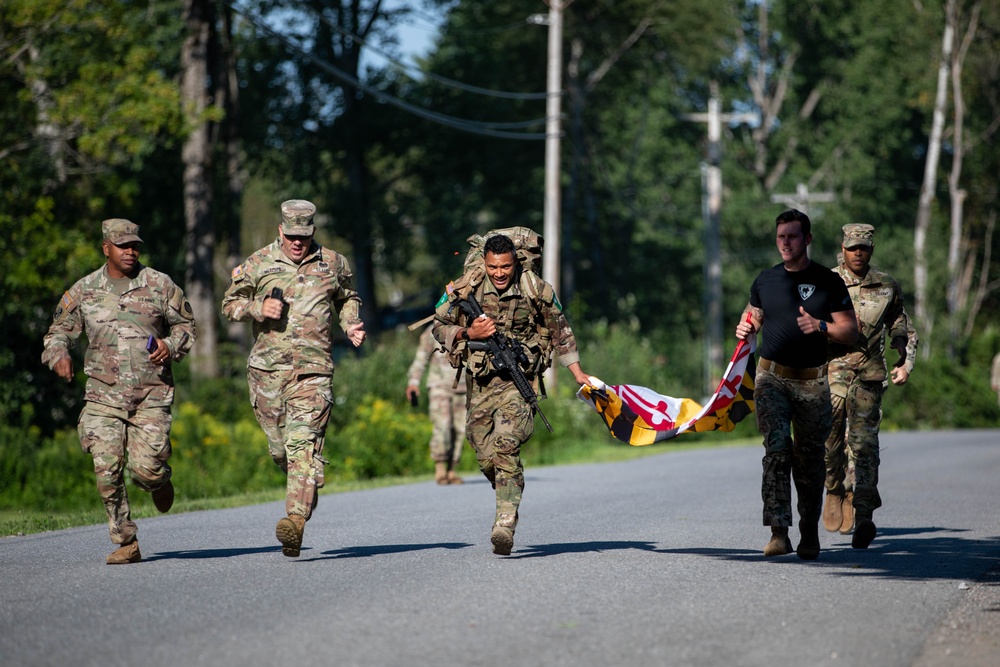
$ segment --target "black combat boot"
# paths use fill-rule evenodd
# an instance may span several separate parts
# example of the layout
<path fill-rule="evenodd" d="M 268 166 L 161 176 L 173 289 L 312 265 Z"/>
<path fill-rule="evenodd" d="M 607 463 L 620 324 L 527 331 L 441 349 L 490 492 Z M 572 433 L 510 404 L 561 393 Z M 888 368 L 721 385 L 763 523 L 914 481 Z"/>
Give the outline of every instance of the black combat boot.
<path fill-rule="evenodd" d="M 852 547 L 856 549 L 867 549 L 876 536 L 877 532 L 877 528 L 872 519 L 872 512 L 868 510 L 856 510 L 854 533 L 852 539 Z"/>
<path fill-rule="evenodd" d="M 796 551 L 798 556 L 802 559 L 807 560 L 813 560 L 817 558 L 820 552 L 820 545 L 818 533 L 818 523 L 814 521 L 806 521 L 799 524 L 801 538 Z"/>

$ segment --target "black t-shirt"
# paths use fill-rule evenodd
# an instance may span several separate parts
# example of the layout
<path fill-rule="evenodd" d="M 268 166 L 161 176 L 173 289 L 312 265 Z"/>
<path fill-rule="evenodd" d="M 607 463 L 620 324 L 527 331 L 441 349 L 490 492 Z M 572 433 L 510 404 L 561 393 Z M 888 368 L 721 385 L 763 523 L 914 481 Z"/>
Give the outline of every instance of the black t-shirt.
<path fill-rule="evenodd" d="M 786 366 L 797 368 L 808 368 L 824 365 L 827 357 L 827 338 L 820 333 L 803 334 L 796 323 L 801 305 L 810 316 L 832 323 L 832 313 L 854 309 L 844 281 L 830 269 L 812 261 L 804 270 L 792 272 L 787 270 L 780 264 L 761 272 L 751 286 L 750 306 L 762 308 L 764 315 L 760 356 Z"/>

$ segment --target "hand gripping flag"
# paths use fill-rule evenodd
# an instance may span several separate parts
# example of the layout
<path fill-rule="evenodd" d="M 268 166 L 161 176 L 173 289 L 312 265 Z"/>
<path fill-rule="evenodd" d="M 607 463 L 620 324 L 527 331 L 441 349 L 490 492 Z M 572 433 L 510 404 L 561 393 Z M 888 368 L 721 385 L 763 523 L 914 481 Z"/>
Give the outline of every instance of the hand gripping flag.
<path fill-rule="evenodd" d="M 607 385 L 596 378 L 590 378 L 595 387 L 583 386 L 577 393 L 578 398 L 591 406 L 601 415 L 613 437 L 632 446 L 650 445 L 671 439 L 684 432 L 732 431 L 737 423 L 754 411 L 754 391 L 756 337 L 755 333 L 738 344 L 716 391 L 704 407 L 691 399 L 665 396 L 645 387 L 633 385 Z"/>

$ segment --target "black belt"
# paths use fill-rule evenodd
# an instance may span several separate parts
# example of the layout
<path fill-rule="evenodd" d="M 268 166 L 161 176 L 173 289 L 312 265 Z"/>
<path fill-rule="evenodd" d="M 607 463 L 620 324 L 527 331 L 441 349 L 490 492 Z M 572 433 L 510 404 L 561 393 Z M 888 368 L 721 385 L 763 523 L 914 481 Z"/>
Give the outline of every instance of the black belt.
<path fill-rule="evenodd" d="M 827 364 L 818 367 L 804 368 L 797 368 L 783 365 L 764 358 L 760 358 L 758 366 L 762 369 L 778 376 L 790 379 L 804 380 L 815 379 L 826 376 L 827 372 Z"/>

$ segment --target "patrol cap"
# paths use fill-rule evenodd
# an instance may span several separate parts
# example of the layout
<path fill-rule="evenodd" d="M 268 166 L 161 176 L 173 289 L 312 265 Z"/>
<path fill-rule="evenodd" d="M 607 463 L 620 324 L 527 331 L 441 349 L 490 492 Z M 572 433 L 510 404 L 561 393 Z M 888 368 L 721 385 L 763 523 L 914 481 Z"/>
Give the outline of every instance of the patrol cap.
<path fill-rule="evenodd" d="M 313 219 L 317 209 L 314 204 L 306 200 L 294 199 L 285 201 L 281 205 L 281 230 L 285 235 L 298 236 L 312 236 L 315 231 Z"/>
<path fill-rule="evenodd" d="M 116 218 L 104 220 L 102 223 L 103 239 L 110 242 L 115 245 L 122 245 L 135 242 L 142 243 L 143 241 L 138 235 L 139 226 L 126 219 Z"/>
<path fill-rule="evenodd" d="M 861 246 L 873 247 L 874 226 L 860 223 L 851 223 L 843 226 L 843 246 L 846 248 Z"/>

